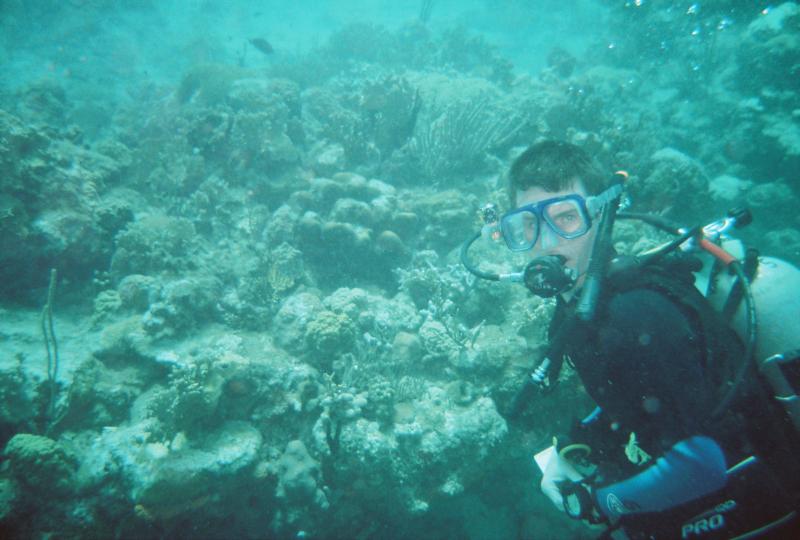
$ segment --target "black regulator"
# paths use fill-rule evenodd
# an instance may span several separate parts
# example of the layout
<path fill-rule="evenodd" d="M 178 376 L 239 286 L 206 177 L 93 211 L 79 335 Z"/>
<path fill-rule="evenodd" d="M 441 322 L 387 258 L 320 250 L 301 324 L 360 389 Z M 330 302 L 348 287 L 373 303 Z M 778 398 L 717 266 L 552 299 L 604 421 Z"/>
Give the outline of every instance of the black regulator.
<path fill-rule="evenodd" d="M 535 295 L 545 298 L 550 298 L 567 291 L 575 285 L 575 272 L 565 265 L 566 258 L 560 255 L 549 255 L 536 258 L 530 261 L 523 270 L 522 280 L 525 286 Z"/>

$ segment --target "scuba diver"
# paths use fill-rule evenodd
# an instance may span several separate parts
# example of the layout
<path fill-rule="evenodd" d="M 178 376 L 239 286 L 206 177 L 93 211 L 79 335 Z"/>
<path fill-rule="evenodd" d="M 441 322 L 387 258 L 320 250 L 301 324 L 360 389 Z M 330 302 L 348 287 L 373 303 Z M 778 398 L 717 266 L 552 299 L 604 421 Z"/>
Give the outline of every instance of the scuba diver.
<path fill-rule="evenodd" d="M 520 281 L 535 295 L 557 298 L 547 354 L 511 406 L 510 415 L 518 415 L 533 390 L 555 385 L 563 360 L 571 363 L 598 408 L 534 458 L 542 470 L 541 491 L 560 509 L 573 518 L 604 527 L 603 538 L 782 538 L 799 529 L 797 513 L 800 496 L 800 405 L 794 389 L 800 374 L 800 320 L 800 271 L 788 263 L 749 252 L 730 255 L 724 242 L 728 228 L 747 224 L 750 214 L 740 210 L 709 226 L 681 229 L 660 217 L 620 212 L 627 175 L 620 171 L 607 180 L 584 150 L 568 143 L 547 141 L 532 145 L 515 160 L 508 175 L 512 209 L 501 217 L 494 206 L 484 207 L 485 226 L 462 246 L 461 261 L 477 277 L 498 281 Z M 611 235 L 615 218 L 637 218 L 677 236 L 674 241 L 638 256 L 617 256 L 612 246 Z M 467 252 L 479 237 L 502 240 L 512 252 L 525 252 L 531 258 L 521 273 L 497 274 L 482 270 L 471 262 Z"/>

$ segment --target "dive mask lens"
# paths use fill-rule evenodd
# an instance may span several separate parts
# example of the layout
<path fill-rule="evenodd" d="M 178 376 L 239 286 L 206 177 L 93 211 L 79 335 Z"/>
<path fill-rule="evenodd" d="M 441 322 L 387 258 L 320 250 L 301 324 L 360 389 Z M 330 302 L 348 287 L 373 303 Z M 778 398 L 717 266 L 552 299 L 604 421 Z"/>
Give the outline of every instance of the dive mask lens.
<path fill-rule="evenodd" d="M 501 228 L 507 247 L 512 251 L 526 251 L 533 247 L 538 237 L 539 219 L 536 213 L 526 207 L 523 207 L 504 216 L 501 221 Z"/>
<path fill-rule="evenodd" d="M 588 216 L 586 211 L 580 200 L 570 198 L 564 200 L 552 202 L 543 208 L 542 213 L 545 220 L 548 224 L 556 233 L 565 238 L 570 239 L 583 235 L 588 231 L 590 224 Z"/>
<path fill-rule="evenodd" d="M 565 266 L 566 259 L 559 255 L 548 255 L 533 259 L 525 268 L 523 274 L 523 281 L 525 285 L 533 294 L 545 298 L 549 298 L 566 291 L 574 285 L 575 281 L 573 270 Z"/>

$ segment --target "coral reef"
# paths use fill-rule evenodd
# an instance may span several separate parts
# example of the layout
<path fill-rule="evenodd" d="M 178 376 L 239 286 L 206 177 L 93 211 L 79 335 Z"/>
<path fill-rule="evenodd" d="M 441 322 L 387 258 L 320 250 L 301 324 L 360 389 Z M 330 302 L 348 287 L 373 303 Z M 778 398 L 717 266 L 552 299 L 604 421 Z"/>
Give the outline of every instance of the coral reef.
<path fill-rule="evenodd" d="M 197 237 L 195 229 L 191 222 L 183 218 L 174 218 L 167 216 L 152 215 L 131 223 L 117 235 L 115 252 L 111 260 L 111 272 L 121 278 L 130 274 L 148 274 L 164 272 L 177 272 L 192 269 L 196 264 Z"/>
<path fill-rule="evenodd" d="M 0 166 L 3 170 L 0 186 L 0 243 L 3 289 L 12 283 L 21 289 L 34 286 L 36 276 L 24 269 L 34 267 L 55 266 L 58 261 L 63 267 L 62 276 L 85 280 L 96 268 L 105 266 L 111 253 L 114 234 L 131 218 L 124 210 L 106 197 L 106 191 L 118 181 L 126 167 L 125 162 L 82 147 L 80 142 L 46 128 L 27 125 L 19 117 L 0 109 Z"/>
<path fill-rule="evenodd" d="M 628 169 L 633 210 L 649 210 L 688 225 L 707 223 L 738 204 L 751 207 L 756 220 L 749 234 L 763 252 L 800 262 L 797 173 L 800 163 L 796 78 L 800 37 L 796 3 L 737 5 L 718 0 L 674 10 L 645 2 L 604 3 L 604 33 L 536 52 L 536 62 L 513 67 L 499 47 L 464 27 L 437 28 L 436 13 L 393 28 L 362 22 L 325 30 L 330 37 L 302 53 L 274 40 L 274 54 L 252 57 L 247 40 L 208 33 L 184 45 L 159 76 L 136 62 L 146 47 L 100 54 L 92 39 L 101 14 L 128 36 L 130 8 L 146 21 L 153 8 L 147 1 L 125 8 L 106 2 L 80 2 L 80 23 L 69 16 L 71 3 L 47 3 L 53 9 L 7 1 L 0 57 L 17 76 L 39 62 L 47 72 L 39 79 L 7 77 L 0 84 L 0 429 L 6 465 L 0 472 L 0 531 L 11 537 L 181 537 L 189 533 L 208 537 L 333 538 L 417 538 L 583 537 L 585 531 L 543 513 L 549 502 L 536 493 L 530 456 L 591 405 L 567 365 L 556 394 L 535 396 L 518 423 L 505 415 L 544 350 L 553 304 L 511 284 L 478 281 L 459 264 L 458 247 L 481 224 L 475 213 L 488 197 L 504 209 L 507 165 L 531 142 L 545 138 L 566 139 L 588 150 L 605 171 Z M 39 319 L 50 267 L 61 277 L 52 310 L 62 359 L 54 418 L 44 419 L 47 380 Z M 638 224 L 617 223 L 615 247 L 624 254 L 648 249 L 664 239 Z M 484 238 L 470 252 L 481 267 L 504 273 L 525 263 Z M 18 28 L 33 15 L 43 28 L 63 18 L 69 29 L 54 37 L 20 35 Z M 509 21 L 535 12 L 521 3 L 501 9 Z M 128 83 L 124 90 L 97 74 Z M 186 9 L 216 10 L 204 2 Z"/>
<path fill-rule="evenodd" d="M 324 511 L 328 509 L 329 505 L 326 495 L 321 488 L 321 476 L 319 463 L 311 457 L 302 441 L 294 440 L 288 443 L 284 452 L 278 460 L 275 466 L 278 483 L 276 491 L 276 497 L 282 504 L 281 510 L 277 513 L 274 526 L 279 530 L 288 530 L 303 531 L 307 534 L 313 531 L 318 534 L 325 515 Z"/>
<path fill-rule="evenodd" d="M 53 496 L 58 497 L 66 497 L 74 493 L 74 483 L 73 478 L 76 471 L 76 459 L 55 441 L 47 437 L 31 434 L 16 434 L 7 444 L 4 451 L 5 458 L 9 460 L 11 473 L 26 493 L 36 494 L 41 497 Z"/>
<path fill-rule="evenodd" d="M 665 148 L 658 151 L 651 156 L 651 168 L 648 175 L 641 179 L 641 183 L 634 182 L 632 188 L 633 196 L 637 196 L 646 201 L 650 201 L 658 207 L 644 207 L 649 210 L 667 211 L 673 217 L 679 219 L 686 219 L 699 213 L 708 195 L 708 179 L 699 163 L 683 153 L 671 148 Z"/>

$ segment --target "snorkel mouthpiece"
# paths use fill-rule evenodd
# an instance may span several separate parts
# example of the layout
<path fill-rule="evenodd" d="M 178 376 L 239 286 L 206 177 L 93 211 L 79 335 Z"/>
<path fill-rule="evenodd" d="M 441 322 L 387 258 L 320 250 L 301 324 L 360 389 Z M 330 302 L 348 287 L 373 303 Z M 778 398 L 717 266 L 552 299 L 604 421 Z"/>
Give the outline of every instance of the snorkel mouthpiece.
<path fill-rule="evenodd" d="M 523 281 L 526 287 L 535 295 L 545 298 L 549 298 L 566 291 L 573 287 L 576 281 L 572 270 L 565 266 L 566 258 L 560 255 L 548 255 L 536 258 L 529 262 L 523 273 Z"/>

